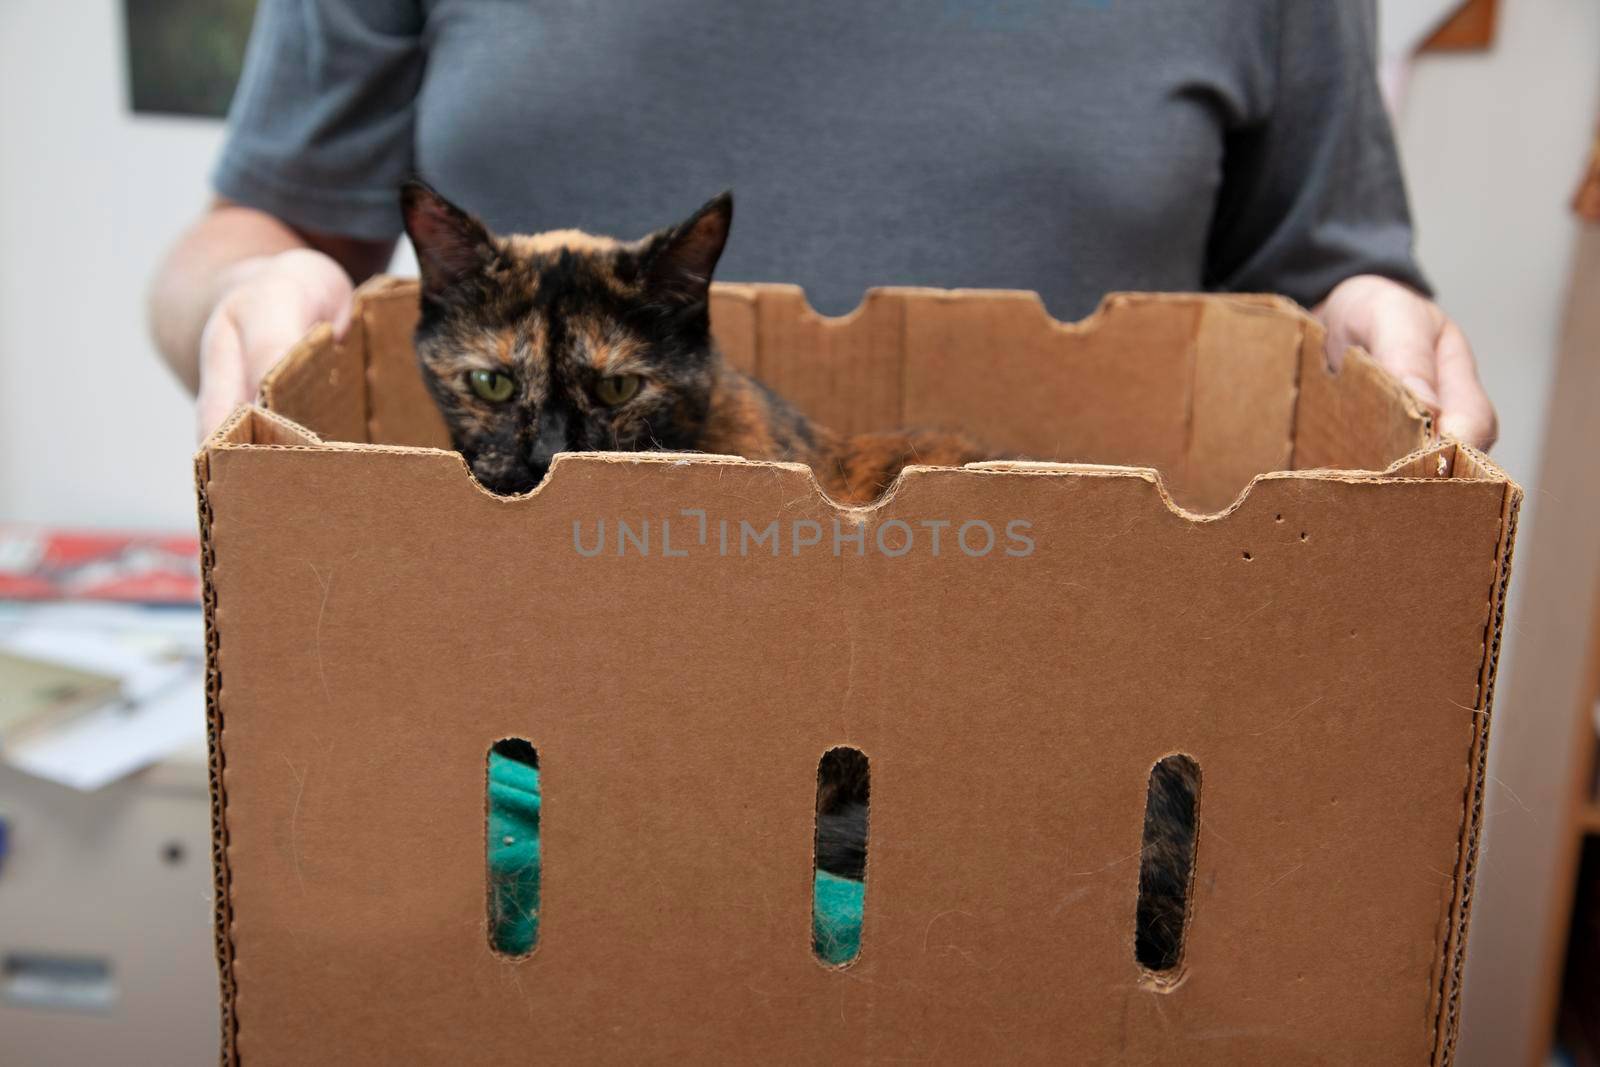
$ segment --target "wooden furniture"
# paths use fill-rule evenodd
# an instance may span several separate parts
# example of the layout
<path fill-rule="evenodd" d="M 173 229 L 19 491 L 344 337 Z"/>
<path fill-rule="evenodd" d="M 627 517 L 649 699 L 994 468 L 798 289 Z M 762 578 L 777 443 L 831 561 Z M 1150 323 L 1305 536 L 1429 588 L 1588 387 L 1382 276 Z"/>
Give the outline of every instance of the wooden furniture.
<path fill-rule="evenodd" d="M 1600 133 L 1597 133 L 1591 148 L 1590 158 L 1585 174 L 1573 199 L 1573 209 L 1585 222 L 1600 223 Z"/>
<path fill-rule="evenodd" d="M 1544 455 L 1514 559 L 1513 653 L 1504 666 L 1502 690 L 1494 704 L 1485 845 L 1477 873 L 1459 1063 L 1474 1065 L 1543 1064 L 1550 1053 L 1563 992 L 1563 963 L 1573 923 L 1600 920 L 1600 916 L 1574 915 L 1575 881 L 1584 841 L 1600 835 L 1600 810 L 1594 791 L 1597 746 L 1594 704 L 1600 695 L 1600 298 L 1600 225 L 1584 223 L 1578 239 L 1562 345 L 1552 390 Z"/>
<path fill-rule="evenodd" d="M 1600 801 L 1597 797 L 1596 771 L 1600 768 L 1600 738 L 1600 641 L 1592 634 L 1587 685 L 1593 715 L 1577 726 L 1577 752 L 1581 774 L 1573 798 L 1576 814 L 1568 841 L 1568 869 L 1577 885 L 1569 902 L 1564 966 L 1561 970 L 1557 996 L 1557 1034 L 1560 1047 L 1577 1067 L 1600 1067 Z"/>
<path fill-rule="evenodd" d="M 0 816 L 8 826 L 9 850 L 0 869 L 0 1065 L 215 1064 L 219 1015 L 216 969 L 208 900 L 212 889 L 206 752 L 185 752 L 91 794 L 78 792 L 0 765 Z"/>
<path fill-rule="evenodd" d="M 1493 44 L 1499 0 L 1467 0 L 1422 45 L 1422 51 L 1466 51 L 1486 49 Z"/>

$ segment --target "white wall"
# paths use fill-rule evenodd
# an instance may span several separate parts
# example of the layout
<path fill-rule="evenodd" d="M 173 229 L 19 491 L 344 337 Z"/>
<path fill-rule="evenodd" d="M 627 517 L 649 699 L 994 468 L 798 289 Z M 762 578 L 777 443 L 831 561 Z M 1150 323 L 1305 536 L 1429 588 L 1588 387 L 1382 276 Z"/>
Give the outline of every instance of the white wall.
<path fill-rule="evenodd" d="M 1423 260 L 1445 307 L 1461 322 L 1479 357 L 1482 374 L 1501 414 L 1502 434 L 1495 458 L 1516 476 L 1530 483 L 1536 475 L 1541 426 L 1576 222 L 1569 208 L 1600 112 L 1600 8 L 1590 0 L 1513 0 L 1502 5 L 1497 43 L 1491 53 L 1426 54 L 1415 64 L 1398 128 Z"/>
<path fill-rule="evenodd" d="M 1559 521 L 1562 503 L 1543 494 L 1538 483 L 1543 426 L 1577 225 L 1569 207 L 1600 115 L 1600 7 L 1591 0 L 1509 0 L 1501 5 L 1498 39 L 1491 53 L 1423 57 L 1413 72 L 1398 128 L 1419 232 L 1419 251 L 1445 306 L 1459 319 L 1478 353 L 1482 374 L 1501 415 L 1502 437 L 1495 458 L 1528 489 L 1518 541 L 1518 555 L 1538 550 L 1540 520 Z M 1528 731 L 1529 717 L 1571 716 L 1570 707 L 1517 707 L 1502 697 L 1494 713 L 1486 806 L 1488 816 L 1469 954 L 1460 1061 L 1466 1067 L 1519 1063 L 1526 1050 L 1524 1028 L 1533 1024 L 1533 986 L 1525 980 L 1544 935 L 1539 923 L 1549 891 L 1542 871 L 1510 869 L 1498 857 L 1496 842 L 1553 825 L 1564 802 L 1556 781 L 1566 764 L 1558 750 L 1547 754 L 1551 781 L 1512 796 L 1498 773 L 1500 752 L 1522 735 L 1571 736 L 1566 729 Z M 1520 615 L 1516 581 L 1498 691 L 1513 692 L 1519 647 L 1540 637 L 1517 626 Z"/>
<path fill-rule="evenodd" d="M 192 483 L 193 417 L 185 394 L 159 363 L 146 337 L 143 296 L 150 271 L 178 230 L 205 202 L 209 166 L 220 141 L 220 122 L 132 116 L 127 107 L 121 4 L 113 0 L 2 0 L 0 9 L 0 251 L 0 519 L 60 524 L 184 530 L 195 525 Z"/>

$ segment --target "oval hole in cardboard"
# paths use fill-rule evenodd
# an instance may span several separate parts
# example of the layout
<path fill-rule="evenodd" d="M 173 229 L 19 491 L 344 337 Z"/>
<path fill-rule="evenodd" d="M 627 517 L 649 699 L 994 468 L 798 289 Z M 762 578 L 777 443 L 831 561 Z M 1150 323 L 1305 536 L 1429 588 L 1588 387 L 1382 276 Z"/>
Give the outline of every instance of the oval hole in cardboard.
<path fill-rule="evenodd" d="M 818 961 L 833 968 L 849 964 L 859 956 L 864 905 L 869 821 L 870 769 L 868 757 L 857 748 L 835 747 L 825 752 L 818 763 L 814 849 L 812 925 L 812 949 Z"/>
<path fill-rule="evenodd" d="M 1145 970 L 1161 974 L 1175 973 L 1181 961 L 1198 835 L 1198 807 L 1201 777 L 1199 765 L 1188 755 L 1172 754 L 1157 762 L 1150 772 L 1142 842 L 1139 888 L 1136 916 L 1135 958 Z"/>
<path fill-rule="evenodd" d="M 489 948 L 499 956 L 525 957 L 532 953 L 538 942 L 540 914 L 541 864 L 540 818 L 542 797 L 538 753 L 532 744 L 522 738 L 505 738 L 492 744 L 486 756 L 486 903 Z"/>

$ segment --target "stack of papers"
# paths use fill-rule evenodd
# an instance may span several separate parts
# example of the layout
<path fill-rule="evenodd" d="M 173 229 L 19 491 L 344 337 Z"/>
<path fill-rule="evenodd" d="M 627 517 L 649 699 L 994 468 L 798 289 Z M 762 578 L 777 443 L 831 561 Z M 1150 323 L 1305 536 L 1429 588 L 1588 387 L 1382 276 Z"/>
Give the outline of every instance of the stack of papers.
<path fill-rule="evenodd" d="M 0 759 L 25 772 L 87 792 L 204 741 L 204 627 L 199 609 L 98 603 L 0 603 Z"/>

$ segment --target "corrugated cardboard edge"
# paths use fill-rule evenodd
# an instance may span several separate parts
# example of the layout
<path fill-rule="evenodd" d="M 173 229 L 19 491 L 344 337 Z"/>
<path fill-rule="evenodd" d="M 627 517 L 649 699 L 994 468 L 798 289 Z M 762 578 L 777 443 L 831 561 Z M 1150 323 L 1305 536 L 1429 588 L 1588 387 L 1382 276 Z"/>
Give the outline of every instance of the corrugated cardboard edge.
<path fill-rule="evenodd" d="M 237 1065 L 235 1007 L 237 992 L 234 965 L 231 868 L 229 863 L 225 771 L 224 723 L 221 710 L 220 635 L 216 617 L 217 597 L 214 570 L 216 562 L 213 535 L 215 516 L 209 500 L 211 451 L 238 446 L 282 448 L 321 447 L 321 439 L 291 421 L 258 407 L 240 407 L 211 435 L 194 459 L 200 543 L 200 555 L 206 658 L 206 726 L 212 843 L 213 891 L 213 924 L 219 979 L 220 1015 L 220 1062 L 225 1065 Z"/>
<path fill-rule="evenodd" d="M 1474 728 L 1468 754 L 1469 774 L 1455 880 L 1456 894 L 1449 911 L 1439 965 L 1434 1062 L 1444 1067 L 1454 1062 L 1460 1026 L 1460 1001 L 1464 982 L 1468 929 L 1480 847 L 1493 697 L 1504 629 L 1506 606 L 1518 520 L 1523 490 L 1495 467 L 1484 454 L 1458 442 L 1454 465 L 1471 467 L 1481 476 L 1498 476 L 1506 481 L 1495 567 L 1488 595 L 1488 607 L 1474 718 Z"/>
<path fill-rule="evenodd" d="M 224 761 L 220 699 L 219 634 L 216 618 L 215 550 L 212 536 L 214 517 L 209 497 L 211 447 L 238 439 L 250 424 L 250 409 L 240 408 L 211 437 L 194 459 L 200 542 L 200 558 L 203 587 L 202 600 L 206 656 L 206 727 L 212 844 L 214 938 L 219 980 L 220 1014 L 220 1063 L 236 1064 L 234 1003 L 236 996 L 232 934 L 231 883 L 227 847 L 226 798 L 223 775 Z"/>

